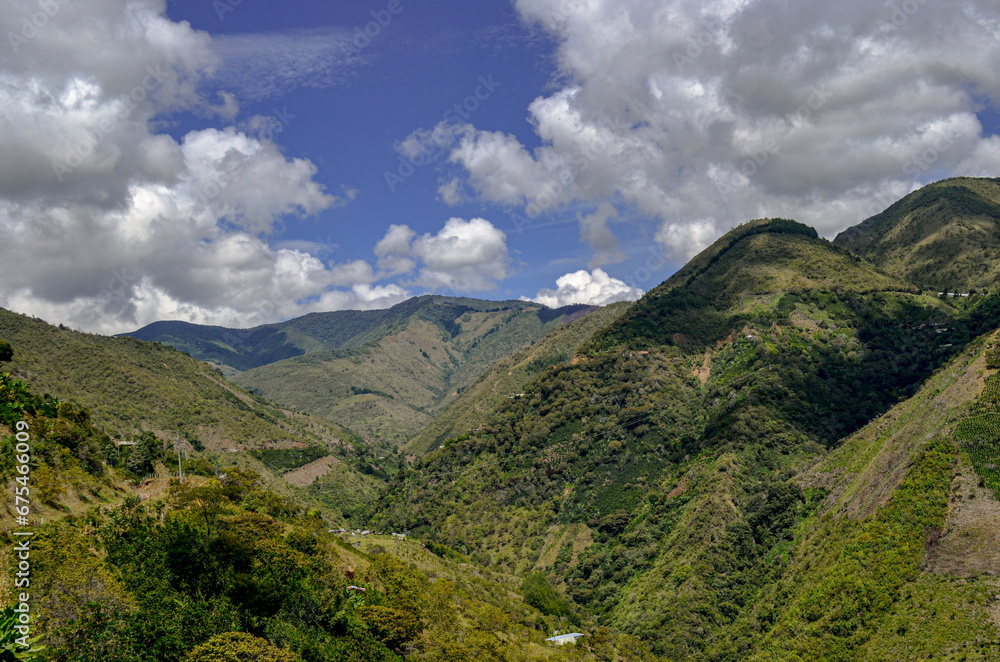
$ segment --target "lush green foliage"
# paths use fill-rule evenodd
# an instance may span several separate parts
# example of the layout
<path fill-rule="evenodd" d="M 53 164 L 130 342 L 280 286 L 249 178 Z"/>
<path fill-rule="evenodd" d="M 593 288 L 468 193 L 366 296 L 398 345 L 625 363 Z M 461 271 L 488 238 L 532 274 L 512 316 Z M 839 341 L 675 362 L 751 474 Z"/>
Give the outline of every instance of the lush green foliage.
<path fill-rule="evenodd" d="M 983 391 L 977 399 L 968 416 L 956 426 L 955 437 L 967 454 L 976 473 L 980 476 L 981 484 L 991 489 L 1000 500 L 1000 373 L 995 373 L 987 379 Z"/>
<path fill-rule="evenodd" d="M 0 662 L 13 662 L 37 660 L 45 647 L 36 645 L 37 638 L 26 638 L 15 629 L 19 621 L 14 606 L 7 606 L 0 613 Z M 17 641 L 23 636 L 27 641 L 25 645 Z"/>
<path fill-rule="evenodd" d="M 316 460 L 329 454 L 328 449 L 321 446 L 313 446 L 302 448 L 268 449 L 257 451 L 250 451 L 250 455 L 272 470 L 280 471 L 297 468 Z"/>
<path fill-rule="evenodd" d="M 883 212 L 838 235 L 835 242 L 865 258 L 889 272 L 935 292 L 939 291 L 968 293 L 972 290 L 994 289 L 1000 273 L 1000 180 L 983 178 L 954 178 L 935 183 L 913 193 L 894 204 Z"/>
<path fill-rule="evenodd" d="M 857 524 L 843 524 L 838 532 L 842 547 L 833 565 L 815 569 L 821 574 L 789 591 L 793 597 L 781 610 L 782 616 L 760 646 L 759 659 L 785 659 L 793 653 L 804 659 L 836 661 L 855 660 L 855 651 L 869 640 L 901 595 L 901 587 L 918 578 L 927 532 L 941 529 L 946 514 L 951 474 L 956 458 L 954 446 L 947 439 L 939 438 L 932 441 L 914 458 L 912 467 L 886 507 Z"/>
<path fill-rule="evenodd" d="M 555 616 L 572 616 L 572 609 L 567 600 L 553 588 L 543 573 L 535 572 L 525 578 L 522 584 L 522 594 L 526 603 L 536 608 L 544 614 Z"/>
<path fill-rule="evenodd" d="M 401 458 L 390 449 L 375 448 L 347 430 L 308 415 L 289 412 L 224 380 L 215 370 L 167 346 L 124 338 L 110 338 L 62 330 L 37 320 L 0 310 L 0 334 L 15 343 L 15 361 L 5 365 L 13 376 L 0 376 L 0 424 L 9 425 L 27 415 L 53 419 L 59 406 L 67 407 L 51 433 L 77 459 L 80 473 L 101 476 L 101 464 L 128 472 L 134 480 L 164 469 L 177 471 L 176 439 L 180 436 L 185 473 L 211 476 L 226 465 L 250 461 L 261 471 L 267 467 L 242 452 L 267 449 L 260 457 L 296 456 L 303 447 L 314 457 L 328 454 L 339 461 L 334 479 L 340 491 L 335 499 L 317 499 L 311 491 L 300 494 L 317 506 L 335 508 L 342 517 L 357 511 L 374 496 L 380 477 L 396 470 Z M 39 460 L 48 468 L 35 475 L 54 504 L 61 494 L 78 495 L 83 502 L 98 488 L 71 471 L 75 465 L 64 463 L 43 448 Z M 0 444 L 0 469 L 8 463 L 10 447 Z M 38 435 L 48 439 L 51 422 L 38 424 Z M 161 440 L 159 448 L 149 437 L 151 433 Z M 21 380 L 30 375 L 30 390 Z"/>
<path fill-rule="evenodd" d="M 290 652 L 274 647 L 265 640 L 240 632 L 233 632 L 214 636 L 205 643 L 198 646 L 187 655 L 186 662 L 296 662 L 296 657 Z"/>
<path fill-rule="evenodd" d="M 802 490 L 789 479 L 795 470 L 907 397 L 973 337 L 997 325 L 996 297 L 981 297 L 957 309 L 876 271 L 856 257 L 805 232 L 770 232 L 765 221 L 727 236 L 638 304 L 581 351 L 582 360 L 546 369 L 523 387 L 524 395 L 508 398 L 476 429 L 448 441 L 398 480 L 375 514 L 379 526 L 410 529 L 492 567 L 530 577 L 540 571 L 549 584 L 592 613 L 647 640 L 656 652 L 678 658 L 741 659 L 756 644 L 749 628 L 768 629 L 778 621 L 787 602 L 761 598 L 784 577 L 795 549 L 794 530 L 814 514 L 825 493 Z M 885 530 L 888 539 L 901 541 L 913 531 Z M 736 648 L 717 645 L 728 636 Z"/>
<path fill-rule="evenodd" d="M 631 304 L 624 302 L 610 305 L 587 314 L 548 333 L 531 346 L 497 363 L 470 386 L 460 391 L 459 395 L 404 447 L 404 451 L 421 456 L 435 449 L 447 440 L 457 438 L 482 425 L 493 410 L 513 396 L 524 391 L 527 384 L 541 373 L 572 359 L 572 350 L 587 341 L 598 331 L 618 318 Z"/>

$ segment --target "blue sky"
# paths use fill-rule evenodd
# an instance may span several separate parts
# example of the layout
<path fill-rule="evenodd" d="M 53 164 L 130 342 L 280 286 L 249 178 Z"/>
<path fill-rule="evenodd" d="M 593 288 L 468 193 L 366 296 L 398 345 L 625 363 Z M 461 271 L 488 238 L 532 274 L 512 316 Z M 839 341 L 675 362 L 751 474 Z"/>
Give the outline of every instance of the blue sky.
<path fill-rule="evenodd" d="M 220 42 L 253 34 L 306 32 L 347 36 L 347 50 L 358 56 L 335 80 L 289 80 L 273 87 L 265 98 L 256 89 L 239 97 L 241 113 L 289 117 L 277 139 L 285 155 L 308 158 L 320 168 L 315 179 L 334 191 L 346 186 L 359 191 L 352 204 L 305 219 L 288 219 L 277 241 L 319 243 L 318 253 L 339 261 L 372 257 L 372 249 L 390 224 L 406 224 L 420 233 L 437 232 L 449 217 L 486 218 L 506 234 L 512 262 L 508 277 L 494 289 L 459 292 L 492 299 L 534 296 L 566 273 L 586 268 L 592 252 L 581 245 L 576 213 L 593 211 L 595 204 L 579 204 L 524 222 L 524 211 L 478 199 L 455 205 L 444 204 L 439 193 L 443 155 L 417 168 L 402 181 L 391 176 L 410 172 L 396 146 L 414 131 L 446 121 L 472 121 L 478 129 L 509 133 L 530 149 L 541 144 L 528 119 L 528 104 L 551 90 L 558 75 L 555 41 L 544 31 L 525 24 L 508 1 L 422 3 L 400 0 L 398 15 L 388 11 L 389 2 L 320 3 L 304 0 L 274 6 L 243 2 L 237 6 L 188 0 L 175 0 L 168 5 L 170 17 L 219 37 Z M 643 290 L 668 277 L 679 263 L 658 258 L 654 274 L 644 266 L 649 258 L 664 254 L 641 225 L 619 227 L 619 240 L 632 258 L 605 269 L 609 274 Z M 189 130 L 212 122 L 188 117 L 170 132 L 179 138 Z M 459 291 L 442 288 L 433 290 L 455 295 Z"/>
<path fill-rule="evenodd" d="M 986 0 L 925 3 L 802 0 L 548 0 L 418 1 L 55 0 L 43 16 L 36 0 L 8 0 L 0 11 L 0 175 L 0 306 L 90 331 L 115 334 L 164 318 L 245 327 L 321 310 L 385 307 L 426 292 L 492 298 L 528 298 L 550 306 L 637 298 L 736 224 L 768 215 L 799 219 L 830 238 L 932 180 L 959 175 L 996 176 L 1000 170 L 1000 19 Z"/>

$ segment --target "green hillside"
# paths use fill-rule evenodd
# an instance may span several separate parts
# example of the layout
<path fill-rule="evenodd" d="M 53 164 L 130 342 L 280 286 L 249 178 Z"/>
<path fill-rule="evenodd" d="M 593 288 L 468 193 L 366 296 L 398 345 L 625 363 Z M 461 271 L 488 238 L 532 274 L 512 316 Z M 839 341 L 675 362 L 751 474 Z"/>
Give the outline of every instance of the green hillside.
<path fill-rule="evenodd" d="M 500 404 L 522 392 L 530 380 L 555 366 L 572 362 L 575 358 L 575 350 L 586 342 L 597 332 L 621 316 L 632 304 L 626 301 L 604 307 L 549 332 L 529 348 L 497 363 L 470 386 L 466 388 L 425 427 L 403 447 L 403 452 L 416 456 L 421 456 L 441 445 L 447 439 L 457 437 L 479 427 Z"/>
<path fill-rule="evenodd" d="M 437 413 L 492 365 L 531 344 L 547 332 L 595 309 L 584 305 L 552 310 L 525 302 L 491 302 L 423 296 L 414 310 L 371 340 L 355 348 L 315 352 L 245 371 L 233 377 L 234 381 L 267 398 L 345 425 L 367 440 L 401 447 L 434 419 Z"/>
<path fill-rule="evenodd" d="M 993 576 L 1000 568 L 995 551 L 999 532 L 1000 505 L 993 490 L 983 488 L 994 470 L 975 458 L 978 452 L 994 461 L 1000 441 L 1000 429 L 977 424 L 984 411 L 997 412 L 1000 375 L 987 367 L 987 349 L 997 338 L 980 340 L 933 376 L 918 393 L 854 435 L 812 469 L 795 477 L 802 488 L 829 494 L 815 514 L 800 521 L 788 549 L 785 569 L 765 588 L 753 612 L 746 611 L 736 624 L 737 637 L 714 648 L 720 659 L 784 660 L 793 659 L 898 661 L 923 659 L 994 660 L 1000 643 L 995 618 L 990 619 L 998 596 Z"/>
<path fill-rule="evenodd" d="M 835 243 L 865 258 L 884 270 L 928 290 L 966 293 L 972 290 L 993 289 L 1000 278 L 1000 179 L 972 178 L 952 178 L 929 185 L 905 197 L 881 213 L 839 234 Z"/>
<path fill-rule="evenodd" d="M 230 465 L 216 475 L 175 479 L 156 493 L 149 481 L 126 480 L 163 457 L 162 443 L 148 430 L 120 456 L 82 408 L 32 391 L 7 372 L 0 373 L 0 479 L 6 486 L 1 499 L 8 514 L 26 509 L 28 517 L 17 526 L 30 540 L 4 530 L 0 552 L 0 650 L 6 658 L 60 662 L 204 662 L 247 660 L 278 662 L 391 662 L 404 659 L 433 660 L 514 659 L 550 660 L 653 661 L 642 642 L 604 628 L 569 607 L 542 578 L 530 583 L 481 569 L 444 546 L 398 536 L 336 534 L 320 510 L 302 508 L 301 492 L 290 497 L 271 491 L 266 475 Z M 555 628 L 582 627 L 590 632 L 586 641 L 567 649 L 557 649 L 543 641 Z M 31 647 L 16 645 L 18 616 L 13 609 L 31 600 Z M 278 468 L 297 466 L 296 454 L 271 449 L 258 452 L 263 463 Z M 103 359 L 126 367 L 130 358 L 111 341 Z M 23 577 L 30 557 L 30 597 L 13 577 Z M 8 364 L 13 352 L 6 340 L 0 347 L 0 362 Z M 65 492 L 75 490 L 79 508 Z"/>
<path fill-rule="evenodd" d="M 792 219 L 759 219 L 734 228 L 635 304 L 549 310 L 533 304 L 425 297 L 375 315 L 313 316 L 254 330 L 254 348 L 239 355 L 249 369 L 226 366 L 248 390 L 229 382 L 212 366 L 164 344 L 80 334 L 0 310 L 0 366 L 0 471 L 8 515 L 16 506 L 16 422 L 27 421 L 32 431 L 32 590 L 38 593 L 43 662 L 213 662 L 243 657 L 274 662 L 533 660 L 767 662 L 983 662 L 1000 658 L 1000 296 L 989 282 L 967 297 L 941 297 L 922 280 L 915 245 L 945 246 L 958 236 L 958 215 L 1000 218 L 994 180 L 947 180 L 905 199 L 843 240 L 833 243 Z M 209 352 L 230 331 L 172 324 L 154 327 L 195 352 Z M 966 278 L 966 259 L 982 259 L 989 274 L 998 262 L 964 231 L 952 264 Z M 13 535 L 0 548 L 0 602 L 13 600 Z M 178 436 L 184 452 L 185 484 L 170 479 Z M 925 232 L 932 209 L 953 218 L 946 232 Z M 585 634 L 565 648 L 544 643 L 556 631 Z M 13 637 L 9 610 L 0 615 L 0 648 Z"/>
<path fill-rule="evenodd" d="M 349 431 L 327 421 L 279 407 L 225 380 L 215 369 L 169 346 L 126 338 L 112 338 L 60 329 L 41 321 L 0 309 L 0 337 L 14 347 L 14 359 L 2 368 L 21 380 L 37 397 L 54 398 L 86 411 L 85 419 L 109 439 L 107 443 L 134 441 L 147 432 L 172 448 L 177 439 L 190 460 L 188 469 L 210 474 L 218 467 L 238 463 L 277 477 L 319 458 L 327 458 L 326 465 L 312 472 L 320 484 L 309 486 L 321 502 L 334 503 L 350 513 L 376 495 L 383 472 L 396 469 L 382 464 L 395 462 L 391 449 L 375 449 Z M 276 489 L 287 495 L 311 483 L 301 479 L 292 484 L 280 480 Z M 316 492 L 325 483 L 339 485 L 340 493 L 336 499 Z M 176 471 L 177 461 L 168 455 L 162 459 Z M 168 471 L 161 463 L 159 473 Z"/>
<path fill-rule="evenodd" d="M 518 301 L 495 302 L 466 298 L 453 298 L 429 295 L 410 299 L 385 310 L 357 311 L 351 310 L 309 314 L 289 321 L 242 329 L 201 325 L 175 321 L 159 321 L 125 335 L 147 341 L 169 344 L 201 360 L 215 363 L 229 372 L 246 370 L 296 356 L 318 351 L 353 348 L 388 335 L 412 318 L 416 317 L 448 325 L 465 311 L 481 312 L 498 310 L 535 312 L 543 308 L 536 304 Z M 448 326 L 447 331 L 452 332 L 455 326 Z"/>
<path fill-rule="evenodd" d="M 848 436 L 914 394 L 927 379 L 975 337 L 1000 325 L 1000 305 L 995 297 L 976 297 L 956 307 L 885 274 L 793 221 L 764 221 L 743 225 L 721 239 L 596 336 L 576 362 L 545 371 L 524 387 L 524 395 L 501 404 L 479 431 L 448 442 L 399 479 L 374 516 L 376 522 L 409 528 L 459 550 L 486 566 L 520 574 L 541 572 L 583 609 L 643 639 L 668 659 L 740 659 L 757 641 L 737 638 L 744 622 L 760 608 L 759 598 L 785 573 L 793 540 L 825 500 L 827 489 L 794 481 Z M 742 654 L 720 645 L 732 636 L 745 648 Z"/>
<path fill-rule="evenodd" d="M 518 660 L 648 662 L 655 660 L 640 642 L 576 617 L 548 613 L 510 577 L 487 572 L 453 554 L 437 554 L 419 541 L 380 536 L 331 535 L 324 520 L 297 512 L 270 512 L 260 507 L 260 497 L 277 498 L 252 487 L 254 475 L 246 473 L 189 487 L 173 486 L 166 498 L 149 504 L 130 496 L 122 504 L 35 527 L 31 544 L 34 629 L 44 649 L 35 654 L 51 662 L 206 662 L 248 660 L 275 662 L 396 662 L 409 660 Z M 553 630 L 576 625 L 588 629 L 587 642 L 562 649 L 544 643 Z M 0 551 L 0 562 L 6 570 L 17 563 L 10 539 Z M 0 597 L 6 605 L 14 599 L 9 581 L 0 586 Z M 13 641 L 9 628 L 0 624 L 4 645 Z"/>

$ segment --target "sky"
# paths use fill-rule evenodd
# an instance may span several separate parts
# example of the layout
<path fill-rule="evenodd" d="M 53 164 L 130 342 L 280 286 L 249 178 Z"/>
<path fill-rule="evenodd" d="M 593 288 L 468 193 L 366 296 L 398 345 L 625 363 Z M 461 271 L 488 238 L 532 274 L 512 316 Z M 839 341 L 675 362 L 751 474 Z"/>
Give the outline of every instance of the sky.
<path fill-rule="evenodd" d="M 120 334 L 164 318 L 244 328 L 318 311 L 383 308 L 426 293 L 494 299 L 530 299 L 549 306 L 637 299 L 732 227 L 754 218 L 782 216 L 808 223 L 829 239 L 924 184 L 950 176 L 1000 176 L 1000 13 L 986 0 L 797 0 L 339 0 L 4 0 L 0 5 L 0 306 L 88 332 Z"/>

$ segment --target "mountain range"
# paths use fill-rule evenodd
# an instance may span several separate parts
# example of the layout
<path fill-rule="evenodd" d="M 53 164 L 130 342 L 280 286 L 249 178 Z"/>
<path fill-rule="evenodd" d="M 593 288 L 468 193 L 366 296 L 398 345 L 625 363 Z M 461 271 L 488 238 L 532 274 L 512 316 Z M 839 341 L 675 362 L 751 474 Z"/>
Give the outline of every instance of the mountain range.
<path fill-rule="evenodd" d="M 457 660 L 514 659 L 833 661 L 993 660 L 1000 649 L 1000 471 L 1000 179 L 957 178 L 930 184 L 829 241 L 794 219 L 758 219 L 733 228 L 637 302 L 551 310 L 530 302 L 419 297 L 384 311 L 325 313 L 242 331 L 162 321 L 119 339 L 76 333 L 11 313 L 0 312 L 0 335 L 14 350 L 1 413 L 24 411 L 48 434 L 39 470 L 75 487 L 48 495 L 46 535 L 101 549 L 87 565 L 105 584 L 64 589 L 65 603 L 119 605 L 121 614 L 166 614 L 164 604 L 205 604 L 202 616 L 185 616 L 155 660 L 173 659 L 234 626 L 302 660 Z M 197 486 L 163 485 L 160 510 L 129 501 L 138 448 L 173 439 L 182 446 Z M 131 651 L 127 618 L 90 620 L 76 607 L 58 622 L 82 642 L 102 622 L 102 638 Z M 159 570 L 138 571 L 116 539 L 149 551 Z M 574 647 L 544 646 L 553 629 L 586 632 Z M 269 583 L 279 570 L 302 588 L 297 600 Z M 340 526 L 409 536 L 330 537 Z M 48 565 L 44 586 L 76 586 Z M 52 650 L 63 651 L 72 637 L 45 630 Z M 178 465 L 161 451 L 152 466 L 163 476 Z M 258 488 L 234 488 L 247 470 L 260 477 Z M 139 578 L 159 573 L 166 583 L 149 589 Z M 253 551 L 239 551 L 239 536 L 260 541 Z M 118 659 L 104 649 L 93 656 L 55 659 Z M 0 456 L 0 466 L 13 480 L 13 461 Z M 119 532 L 91 543 L 88 531 Z M 372 591 L 370 601 L 356 599 L 358 586 Z"/>
<path fill-rule="evenodd" d="M 368 441 L 378 439 L 400 447 L 434 419 L 435 415 L 492 364 L 533 343 L 554 328 L 593 311 L 595 307 L 578 305 L 552 310 L 531 302 L 513 301 L 498 302 L 430 296 L 414 298 L 386 310 L 319 313 L 281 323 L 246 329 L 211 327 L 175 322 L 157 322 L 128 336 L 172 345 L 200 360 L 217 364 L 233 381 L 261 395 L 349 427 Z"/>

